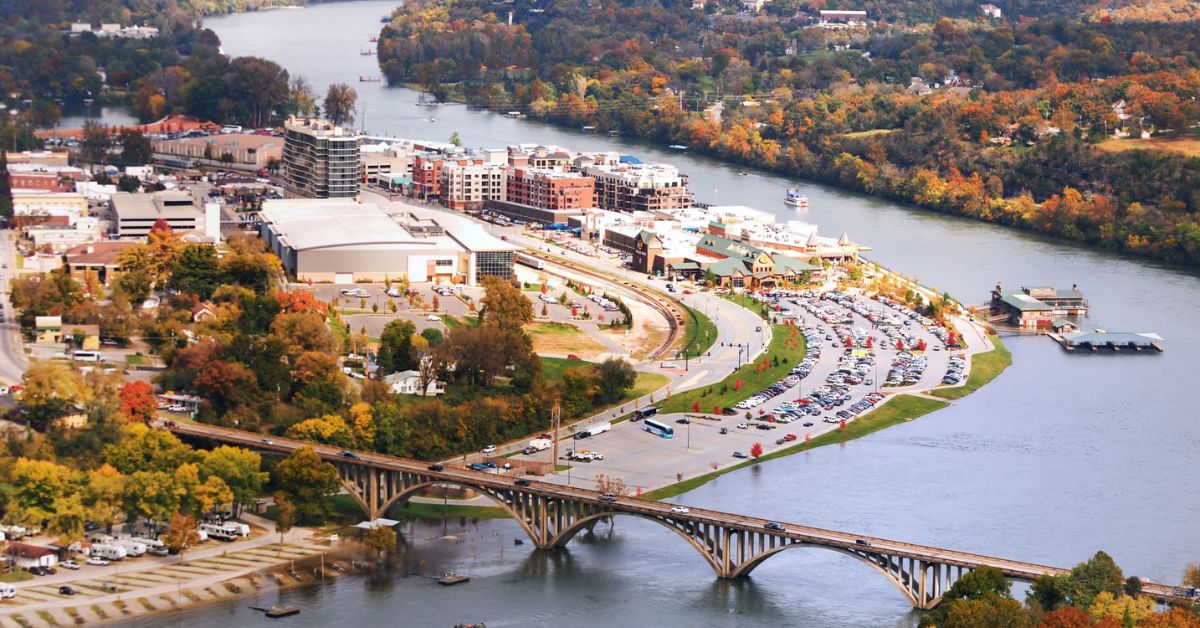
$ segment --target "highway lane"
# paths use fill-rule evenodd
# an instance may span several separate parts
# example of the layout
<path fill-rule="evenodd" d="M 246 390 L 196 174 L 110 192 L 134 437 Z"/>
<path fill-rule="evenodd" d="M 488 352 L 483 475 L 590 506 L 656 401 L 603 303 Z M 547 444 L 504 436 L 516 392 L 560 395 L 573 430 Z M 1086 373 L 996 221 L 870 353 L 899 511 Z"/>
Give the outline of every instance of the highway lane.
<path fill-rule="evenodd" d="M 429 463 L 355 450 L 352 457 L 344 455 L 345 449 L 226 428 L 190 423 L 164 423 L 168 429 L 180 435 L 204 438 L 285 454 L 307 445 L 327 460 L 355 463 L 392 471 L 417 473 L 434 479 L 500 490 L 515 490 L 547 497 L 568 498 L 575 501 L 603 506 L 615 511 L 700 525 L 707 524 L 735 530 L 766 534 L 795 541 L 861 553 L 880 553 L 895 557 L 911 558 L 966 568 L 993 566 L 1012 578 L 1030 580 L 1039 576 L 1063 574 L 1070 570 L 1040 564 L 871 536 L 782 522 L 783 531 L 774 531 L 764 528 L 771 520 L 697 507 L 686 513 L 672 513 L 673 504 L 625 496 L 618 497 L 616 501 L 602 500 L 600 492 L 582 488 L 530 481 L 527 486 L 516 486 L 517 477 L 481 472 L 444 465 L 440 471 L 433 471 Z M 1175 587 L 1151 582 L 1143 588 L 1146 593 L 1164 599 L 1176 597 Z"/>
<path fill-rule="evenodd" d="M 0 235 L 0 310 L 4 320 L 0 324 L 0 381 L 7 385 L 20 382 L 28 362 L 24 354 L 17 317 L 17 311 L 10 305 L 10 281 L 19 275 L 16 268 L 16 250 L 10 231 L 3 231 Z"/>

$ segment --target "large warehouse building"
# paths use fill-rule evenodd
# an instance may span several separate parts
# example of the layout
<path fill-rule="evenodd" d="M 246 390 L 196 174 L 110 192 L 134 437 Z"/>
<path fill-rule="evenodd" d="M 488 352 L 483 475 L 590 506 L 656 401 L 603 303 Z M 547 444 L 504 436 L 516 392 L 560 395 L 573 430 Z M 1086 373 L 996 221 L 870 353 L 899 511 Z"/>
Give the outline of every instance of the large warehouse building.
<path fill-rule="evenodd" d="M 521 248 L 490 235 L 477 224 L 444 211 L 416 208 L 390 214 L 378 205 L 337 199 L 286 199 L 267 201 L 262 212 L 261 234 L 273 252 L 280 257 L 286 270 L 300 281 L 346 284 L 362 281 L 376 282 L 406 277 L 411 282 L 450 282 L 476 285 L 483 275 L 497 275 L 507 279 L 512 277 L 513 255 Z"/>

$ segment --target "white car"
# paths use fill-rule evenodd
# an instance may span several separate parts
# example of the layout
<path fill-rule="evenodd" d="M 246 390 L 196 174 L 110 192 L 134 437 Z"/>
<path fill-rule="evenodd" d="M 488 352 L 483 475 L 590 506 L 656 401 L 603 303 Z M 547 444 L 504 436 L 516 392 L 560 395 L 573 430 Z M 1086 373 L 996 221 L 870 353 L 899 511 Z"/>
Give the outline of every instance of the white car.
<path fill-rule="evenodd" d="M 72 560 L 68 560 L 60 563 L 59 562 L 59 566 L 67 569 L 76 570 L 80 569 L 80 565 Z"/>
<path fill-rule="evenodd" d="M 687 514 L 690 510 L 684 506 L 678 506 L 678 505 L 671 508 L 671 513 L 683 514 Z"/>
<path fill-rule="evenodd" d="M 427 321 L 434 322 L 438 322 L 441 320 L 437 315 L 433 314 L 429 314 L 425 317 Z"/>
<path fill-rule="evenodd" d="M 90 565 L 99 566 L 106 566 L 110 564 L 110 561 L 104 559 L 97 556 L 93 556 L 86 560 L 86 564 Z"/>
<path fill-rule="evenodd" d="M 487 445 L 482 449 L 481 453 L 486 454 L 490 454 L 495 453 L 497 449 L 495 445 Z"/>
<path fill-rule="evenodd" d="M 749 426 L 745 423 L 740 423 L 736 425 L 737 430 L 738 429 L 742 429 L 743 430 L 748 429 Z"/>

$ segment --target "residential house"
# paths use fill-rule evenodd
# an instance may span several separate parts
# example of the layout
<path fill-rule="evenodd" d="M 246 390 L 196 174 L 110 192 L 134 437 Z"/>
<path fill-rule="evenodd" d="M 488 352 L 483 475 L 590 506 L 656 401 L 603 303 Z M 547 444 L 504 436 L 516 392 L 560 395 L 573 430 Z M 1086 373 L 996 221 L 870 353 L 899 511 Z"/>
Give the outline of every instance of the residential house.
<path fill-rule="evenodd" d="M 215 307 L 212 303 L 202 302 L 193 306 L 191 310 L 192 321 L 197 323 L 215 319 L 218 315 Z"/>
<path fill-rule="evenodd" d="M 981 12 L 987 17 L 994 19 L 1002 19 L 1002 9 L 996 5 L 988 3 L 980 5 Z"/>
<path fill-rule="evenodd" d="M 426 396 L 427 395 L 441 395 L 445 393 L 445 382 L 435 379 L 429 383 L 424 392 L 421 391 L 421 383 L 420 372 L 415 370 L 407 370 L 388 375 L 383 381 L 397 394 Z"/>

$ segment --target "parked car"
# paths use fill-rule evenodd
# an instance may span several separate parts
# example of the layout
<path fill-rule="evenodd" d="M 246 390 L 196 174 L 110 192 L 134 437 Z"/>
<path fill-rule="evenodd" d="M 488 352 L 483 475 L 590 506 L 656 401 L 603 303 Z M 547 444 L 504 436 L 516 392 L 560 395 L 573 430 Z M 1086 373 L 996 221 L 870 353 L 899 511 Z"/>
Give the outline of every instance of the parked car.
<path fill-rule="evenodd" d="M 425 317 L 427 321 L 433 322 L 437 322 L 441 320 L 437 315 L 433 314 L 429 314 Z"/>
<path fill-rule="evenodd" d="M 497 449 L 495 445 L 489 444 L 482 449 L 481 453 L 486 454 L 490 454 L 495 453 Z"/>
<path fill-rule="evenodd" d="M 67 560 L 58 564 L 62 567 L 67 569 L 76 570 L 80 569 L 80 565 L 72 560 Z"/>
<path fill-rule="evenodd" d="M 110 561 L 97 556 L 92 556 L 85 561 L 86 565 L 101 566 L 106 566 L 110 564 Z"/>
<path fill-rule="evenodd" d="M 740 451 L 735 451 L 732 455 L 736 458 L 741 459 L 745 459 L 749 457 L 744 453 Z"/>
<path fill-rule="evenodd" d="M 60 595 L 73 596 L 76 592 L 72 587 L 67 585 L 64 585 L 59 587 L 58 591 Z"/>

